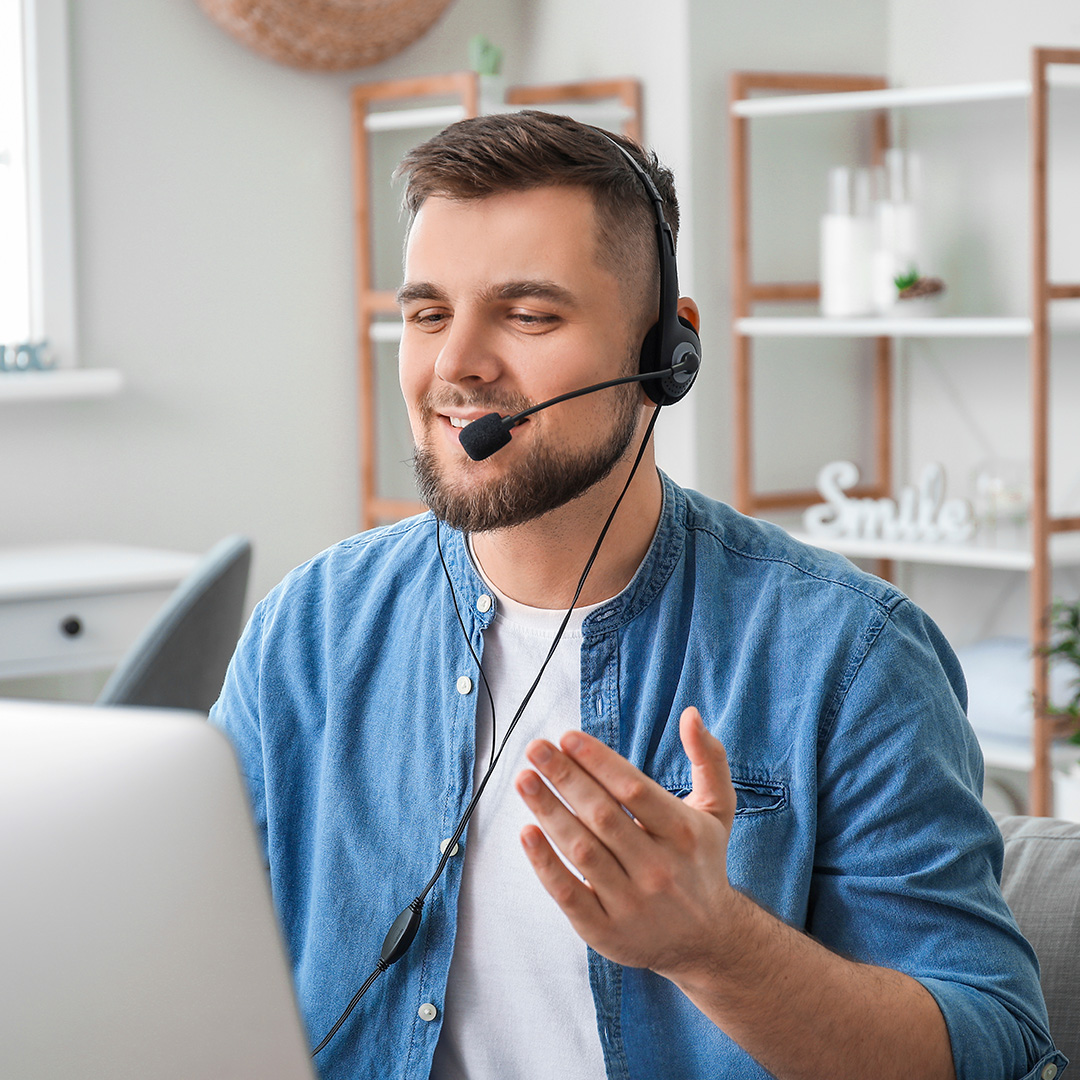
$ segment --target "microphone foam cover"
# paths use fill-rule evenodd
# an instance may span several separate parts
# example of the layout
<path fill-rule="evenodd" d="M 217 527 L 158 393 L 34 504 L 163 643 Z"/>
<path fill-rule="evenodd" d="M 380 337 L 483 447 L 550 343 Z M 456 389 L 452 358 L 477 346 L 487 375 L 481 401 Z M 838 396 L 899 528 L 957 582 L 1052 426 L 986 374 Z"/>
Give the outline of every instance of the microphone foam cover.
<path fill-rule="evenodd" d="M 488 414 L 475 420 L 462 429 L 458 439 L 470 458 L 475 461 L 484 460 L 511 441 L 511 434 L 503 422 L 503 417 L 497 412 Z"/>

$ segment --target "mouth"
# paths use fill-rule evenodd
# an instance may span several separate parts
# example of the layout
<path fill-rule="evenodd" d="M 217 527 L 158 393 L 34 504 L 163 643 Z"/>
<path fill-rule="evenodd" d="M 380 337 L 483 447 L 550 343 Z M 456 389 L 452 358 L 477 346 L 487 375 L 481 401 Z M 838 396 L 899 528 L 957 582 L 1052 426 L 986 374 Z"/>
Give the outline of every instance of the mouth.
<path fill-rule="evenodd" d="M 489 415 L 492 411 L 503 412 L 499 410 L 489 410 L 485 412 L 476 412 L 465 416 L 453 415 L 444 412 L 439 414 L 439 419 L 447 425 L 450 431 L 454 433 L 453 438 L 456 443 L 461 431 L 475 421 Z M 517 428 L 529 422 L 527 417 L 511 430 L 511 438 L 517 434 Z M 507 411 L 507 415 L 512 414 Z"/>

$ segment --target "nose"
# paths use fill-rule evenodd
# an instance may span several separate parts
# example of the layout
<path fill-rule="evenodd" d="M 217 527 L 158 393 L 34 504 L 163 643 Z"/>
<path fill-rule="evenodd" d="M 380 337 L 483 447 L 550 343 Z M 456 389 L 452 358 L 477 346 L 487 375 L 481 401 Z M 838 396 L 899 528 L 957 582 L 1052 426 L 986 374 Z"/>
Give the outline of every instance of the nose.
<path fill-rule="evenodd" d="M 458 312 L 451 323 L 435 361 L 434 371 L 437 377 L 444 382 L 461 386 L 474 386 L 495 381 L 501 372 L 502 364 L 495 348 L 492 331 L 480 317 Z"/>

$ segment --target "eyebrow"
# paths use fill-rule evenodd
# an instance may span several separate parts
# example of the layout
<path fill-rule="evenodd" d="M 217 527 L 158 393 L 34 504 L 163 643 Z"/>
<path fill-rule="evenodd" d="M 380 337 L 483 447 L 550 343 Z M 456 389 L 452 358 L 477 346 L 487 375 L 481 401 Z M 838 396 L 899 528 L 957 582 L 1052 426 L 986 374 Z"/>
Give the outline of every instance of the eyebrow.
<path fill-rule="evenodd" d="M 579 304 L 577 298 L 567 289 L 551 281 L 539 280 L 520 280 L 507 282 L 485 289 L 480 298 L 487 302 L 526 299 L 545 300 L 575 309 Z M 429 301 L 446 302 L 449 298 L 444 289 L 431 282 L 404 283 L 395 294 L 399 306 L 419 301 Z"/>
<path fill-rule="evenodd" d="M 483 299 L 498 300 L 533 299 L 546 300 L 570 307 L 578 307 L 578 302 L 573 293 L 553 282 L 541 280 L 524 280 L 508 282 L 485 291 Z"/>
<path fill-rule="evenodd" d="M 402 306 L 408 303 L 423 300 L 446 301 L 447 297 L 446 293 L 436 285 L 426 282 L 415 282 L 413 283 L 406 283 L 399 287 L 395 294 L 397 305 Z"/>

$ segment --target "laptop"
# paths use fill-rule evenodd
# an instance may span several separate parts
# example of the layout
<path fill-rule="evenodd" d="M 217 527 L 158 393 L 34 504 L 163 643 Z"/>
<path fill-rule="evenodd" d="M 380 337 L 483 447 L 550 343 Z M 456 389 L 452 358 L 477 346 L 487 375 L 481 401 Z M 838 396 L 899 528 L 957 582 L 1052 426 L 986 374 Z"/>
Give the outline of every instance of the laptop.
<path fill-rule="evenodd" d="M 227 740 L 198 714 L 128 708 L 116 709 L 0 700 L 0 1077 L 42 1080 L 312 1080 L 314 1075 L 242 780 Z"/>

